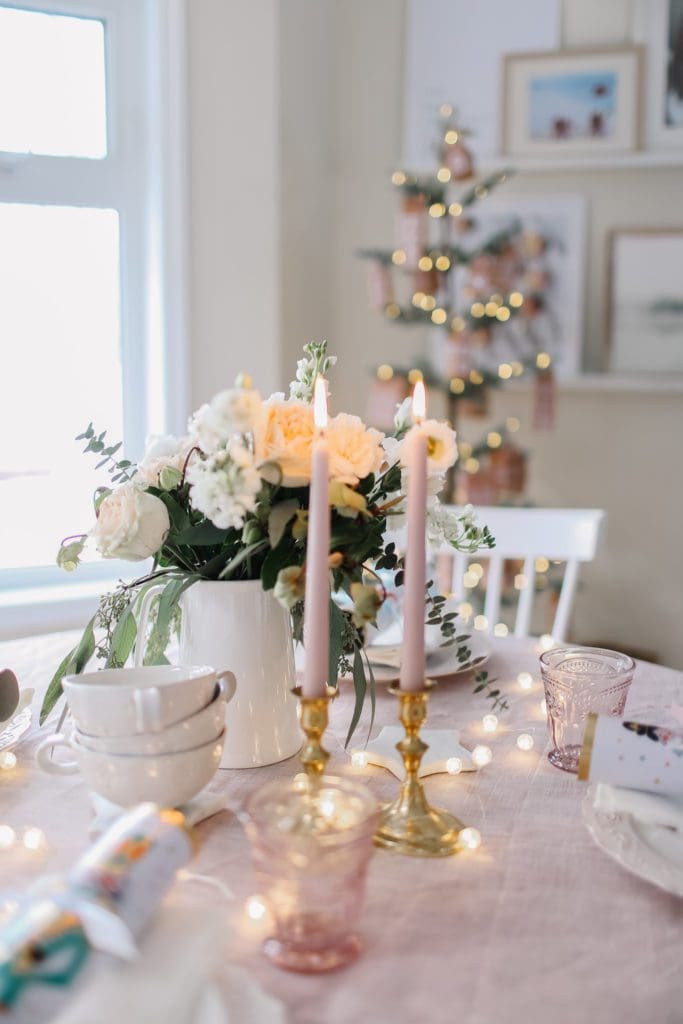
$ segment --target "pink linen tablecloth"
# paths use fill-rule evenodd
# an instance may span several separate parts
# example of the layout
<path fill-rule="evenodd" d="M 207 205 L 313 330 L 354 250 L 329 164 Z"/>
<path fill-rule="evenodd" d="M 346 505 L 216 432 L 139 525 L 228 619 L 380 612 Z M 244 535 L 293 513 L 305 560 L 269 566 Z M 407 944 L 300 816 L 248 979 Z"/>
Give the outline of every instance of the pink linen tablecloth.
<path fill-rule="evenodd" d="M 366 951 L 354 966 L 327 976 L 300 976 L 276 970 L 259 953 L 263 927 L 248 920 L 243 903 L 254 890 L 247 841 L 235 816 L 227 810 L 198 826 L 203 849 L 191 869 L 220 879 L 234 891 L 234 899 L 224 903 L 231 934 L 229 956 L 247 969 L 265 990 L 286 1004 L 291 1024 L 454 1024 L 565 1024 L 594 1021 L 604 1024 L 650 1021 L 665 1024 L 683 1021 L 683 902 L 627 873 L 597 848 L 580 819 L 584 785 L 549 765 L 536 646 L 532 641 L 497 640 L 489 667 L 512 704 L 495 736 L 484 736 L 479 723 L 488 706 L 481 696 L 473 696 L 471 679 L 444 680 L 430 700 L 429 728 L 460 727 L 466 746 L 485 741 L 493 750 L 493 762 L 477 774 L 431 776 L 426 783 L 432 802 L 451 810 L 482 833 L 482 847 L 450 859 L 425 861 L 377 851 L 371 864 L 363 926 Z M 91 809 L 81 778 L 44 776 L 33 764 L 32 751 L 39 737 L 36 731 L 17 750 L 18 768 L 0 774 L 0 821 L 17 829 L 38 824 L 45 832 L 51 848 L 42 857 L 19 851 L 0 852 L 3 888 L 25 884 L 41 872 L 65 869 L 86 845 Z M 640 662 L 627 706 L 628 713 L 645 721 L 664 721 L 671 702 L 683 703 L 683 674 Z M 0 662 L 16 669 L 21 683 L 42 690 L 72 639 L 66 634 L 0 644 Z M 381 768 L 352 769 L 342 747 L 351 699 L 348 691 L 333 704 L 330 771 L 363 777 L 380 800 L 394 795 L 398 782 Z M 211 787 L 224 791 L 232 807 L 269 779 L 297 771 L 295 759 L 267 769 L 219 772 Z M 27 1024 L 51 1019 L 54 997 L 47 989 L 28 1009 L 20 1007 L 9 1018 Z M 396 699 L 381 691 L 377 704 L 376 726 L 396 723 Z M 193 898 L 214 905 L 223 898 L 210 886 L 193 885 Z M 535 736 L 534 750 L 522 753 L 514 742 L 522 730 Z M 522 692 L 515 678 L 524 669 L 534 676 L 533 689 Z"/>

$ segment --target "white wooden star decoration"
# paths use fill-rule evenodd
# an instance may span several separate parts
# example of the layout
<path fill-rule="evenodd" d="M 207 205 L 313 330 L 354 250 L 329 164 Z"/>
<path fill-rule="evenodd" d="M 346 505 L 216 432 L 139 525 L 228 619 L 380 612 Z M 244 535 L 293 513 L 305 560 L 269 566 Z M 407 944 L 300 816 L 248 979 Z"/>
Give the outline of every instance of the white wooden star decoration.
<path fill-rule="evenodd" d="M 476 771 L 470 752 L 459 743 L 459 730 L 424 730 L 420 732 L 421 739 L 429 746 L 420 765 L 419 777 L 440 773 L 449 773 L 449 761 L 451 762 L 450 773 L 454 775 L 458 771 Z M 391 771 L 398 779 L 403 779 L 405 773 L 402 759 L 396 748 L 396 744 L 405 737 L 405 731 L 399 726 L 384 726 L 376 738 L 360 753 L 366 755 L 365 763 L 377 765 Z M 460 765 L 455 764 L 456 771 L 453 771 L 454 763 L 452 759 L 459 759 Z"/>

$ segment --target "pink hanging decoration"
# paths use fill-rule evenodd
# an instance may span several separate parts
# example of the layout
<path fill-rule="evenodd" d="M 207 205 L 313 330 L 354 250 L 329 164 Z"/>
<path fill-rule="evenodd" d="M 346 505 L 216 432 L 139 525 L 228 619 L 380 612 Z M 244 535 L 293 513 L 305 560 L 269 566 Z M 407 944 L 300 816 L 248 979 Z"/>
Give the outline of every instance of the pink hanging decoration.
<path fill-rule="evenodd" d="M 386 265 L 378 260 L 371 260 L 368 265 L 368 276 L 367 280 L 369 305 L 373 311 L 382 312 L 393 299 L 390 271 Z"/>
<path fill-rule="evenodd" d="M 556 403 L 556 384 L 553 370 L 547 370 L 536 375 L 534 394 L 533 425 L 534 429 L 543 430 L 551 430 L 555 427 Z"/>
<path fill-rule="evenodd" d="M 425 202 L 424 195 L 413 195 L 403 197 L 402 208 L 397 215 L 397 248 L 405 253 L 405 266 L 410 269 L 416 268 L 419 260 L 423 254 L 426 243 L 426 231 L 427 227 Z"/>

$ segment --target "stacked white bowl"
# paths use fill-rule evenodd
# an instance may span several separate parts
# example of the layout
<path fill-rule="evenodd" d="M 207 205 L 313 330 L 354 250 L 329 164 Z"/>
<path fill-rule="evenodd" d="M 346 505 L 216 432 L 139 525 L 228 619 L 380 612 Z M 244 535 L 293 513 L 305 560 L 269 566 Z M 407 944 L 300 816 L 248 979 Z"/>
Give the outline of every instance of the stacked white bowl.
<path fill-rule="evenodd" d="M 184 804 L 206 786 L 219 766 L 225 734 L 225 705 L 235 691 L 235 678 L 231 672 L 217 673 L 207 666 L 156 666 L 125 669 L 107 669 L 64 678 L 63 687 L 74 724 L 71 735 L 56 734 L 43 740 L 36 752 L 37 761 L 43 769 L 53 774 L 70 774 L 81 771 L 92 791 L 120 806 L 127 807 L 147 800 L 163 806 L 175 807 Z M 60 745 L 69 746 L 77 756 L 75 761 L 66 762 L 53 758 L 52 750 Z"/>

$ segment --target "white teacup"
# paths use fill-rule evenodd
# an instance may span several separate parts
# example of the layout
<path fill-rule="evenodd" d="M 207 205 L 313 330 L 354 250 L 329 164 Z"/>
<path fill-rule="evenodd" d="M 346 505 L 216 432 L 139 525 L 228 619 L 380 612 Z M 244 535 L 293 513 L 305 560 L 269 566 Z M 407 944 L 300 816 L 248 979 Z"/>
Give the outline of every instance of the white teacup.
<path fill-rule="evenodd" d="M 226 688 L 224 680 L 220 680 L 210 703 L 195 714 L 157 733 L 143 733 L 126 736 L 104 737 L 91 736 L 78 728 L 74 730 L 76 738 L 80 745 L 92 751 L 120 755 L 154 755 L 181 752 L 198 747 L 217 739 L 225 727 Z"/>
<path fill-rule="evenodd" d="M 218 679 L 224 679 L 231 698 L 235 688 L 235 676 L 230 672 L 216 673 L 213 668 L 206 666 L 154 666 L 149 667 L 109 669 L 68 676 L 62 681 L 67 702 L 80 731 L 95 737 L 122 736 L 152 732 L 157 733 L 193 715 L 211 701 Z"/>
<path fill-rule="evenodd" d="M 36 750 L 36 758 L 40 767 L 50 774 L 71 775 L 81 771 L 88 785 L 94 792 L 119 805 L 125 807 L 148 801 L 167 807 L 176 807 L 185 803 L 202 790 L 212 778 L 218 768 L 223 749 L 224 731 L 217 738 L 199 747 L 179 752 L 154 755 L 119 755 L 91 750 L 82 745 L 74 735 L 55 734 L 42 741 Z M 58 762 L 50 759 L 51 747 L 68 746 L 76 753 L 76 761 Z"/>

